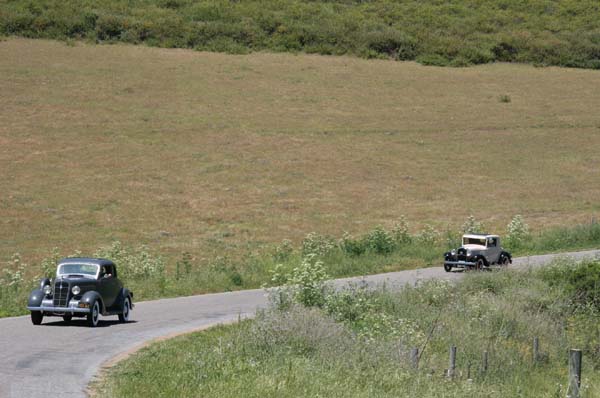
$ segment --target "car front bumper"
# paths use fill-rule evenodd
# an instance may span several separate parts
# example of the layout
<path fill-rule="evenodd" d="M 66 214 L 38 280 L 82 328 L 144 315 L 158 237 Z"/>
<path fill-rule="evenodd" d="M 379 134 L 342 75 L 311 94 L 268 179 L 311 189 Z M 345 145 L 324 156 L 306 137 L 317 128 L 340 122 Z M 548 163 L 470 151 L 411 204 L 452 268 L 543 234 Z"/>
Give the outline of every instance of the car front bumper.
<path fill-rule="evenodd" d="M 86 314 L 90 312 L 90 307 L 79 307 L 79 300 L 69 300 L 68 306 L 64 307 L 54 306 L 52 299 L 44 299 L 40 306 L 28 306 L 27 309 L 31 311 L 40 311 L 47 315 L 53 314 L 57 314 L 61 315 L 68 314 L 82 313 Z"/>
<path fill-rule="evenodd" d="M 81 313 L 90 313 L 90 308 L 66 307 L 46 307 L 48 306 L 32 307 L 28 306 L 27 309 L 31 311 L 40 311 L 46 313 L 68 314 Z"/>
<path fill-rule="evenodd" d="M 449 265 L 453 267 L 460 268 L 467 268 L 474 267 L 476 266 L 476 262 L 464 261 L 446 261 L 445 260 L 444 265 Z"/>

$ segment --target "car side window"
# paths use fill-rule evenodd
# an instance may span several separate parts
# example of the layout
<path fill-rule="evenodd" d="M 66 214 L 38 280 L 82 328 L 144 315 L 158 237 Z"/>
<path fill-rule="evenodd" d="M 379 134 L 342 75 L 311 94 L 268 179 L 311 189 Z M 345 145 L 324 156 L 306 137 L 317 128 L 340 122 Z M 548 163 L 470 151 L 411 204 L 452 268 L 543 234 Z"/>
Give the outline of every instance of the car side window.
<path fill-rule="evenodd" d="M 113 273 L 112 266 L 106 265 L 102 267 L 100 275 L 101 278 L 105 278 L 113 276 Z"/>
<path fill-rule="evenodd" d="M 497 239 L 495 238 L 490 238 L 489 243 L 489 247 L 496 247 L 497 245 Z"/>

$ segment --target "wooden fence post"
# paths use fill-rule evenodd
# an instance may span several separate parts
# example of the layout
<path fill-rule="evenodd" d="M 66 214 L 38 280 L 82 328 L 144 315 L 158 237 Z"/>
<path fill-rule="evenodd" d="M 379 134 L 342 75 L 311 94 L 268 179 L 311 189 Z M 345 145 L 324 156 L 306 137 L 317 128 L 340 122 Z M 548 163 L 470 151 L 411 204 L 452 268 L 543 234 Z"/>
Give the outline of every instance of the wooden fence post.
<path fill-rule="evenodd" d="M 534 336 L 533 343 L 533 344 L 532 358 L 534 366 L 537 363 L 539 359 L 539 338 Z"/>
<path fill-rule="evenodd" d="M 452 379 L 455 375 L 456 363 L 456 353 L 457 349 L 456 346 L 451 346 L 450 349 L 449 364 L 449 368 L 447 373 L 447 377 Z"/>
<path fill-rule="evenodd" d="M 415 347 L 411 349 L 411 355 L 410 353 L 411 363 L 413 369 L 418 370 L 419 364 L 419 349 Z"/>
<path fill-rule="evenodd" d="M 488 367 L 488 351 L 484 351 L 482 361 L 482 373 L 487 373 Z"/>
<path fill-rule="evenodd" d="M 569 356 L 569 391 L 568 398 L 579 398 L 580 396 L 581 375 L 582 359 L 582 351 L 578 349 L 571 349 Z"/>

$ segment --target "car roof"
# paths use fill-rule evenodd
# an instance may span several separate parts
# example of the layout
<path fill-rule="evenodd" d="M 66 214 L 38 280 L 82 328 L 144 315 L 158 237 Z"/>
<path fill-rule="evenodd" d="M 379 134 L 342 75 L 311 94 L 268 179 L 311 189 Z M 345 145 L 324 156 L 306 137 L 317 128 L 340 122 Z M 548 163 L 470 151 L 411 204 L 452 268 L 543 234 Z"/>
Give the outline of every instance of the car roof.
<path fill-rule="evenodd" d="M 68 258 L 64 258 L 58 261 L 58 264 L 92 264 L 101 266 L 108 265 L 115 265 L 111 260 L 100 258 L 77 257 L 70 257 Z"/>
<path fill-rule="evenodd" d="M 486 238 L 490 237 L 495 238 L 499 237 L 499 235 L 485 234 L 465 234 L 464 233 L 463 238 L 473 238 L 477 239 Z"/>

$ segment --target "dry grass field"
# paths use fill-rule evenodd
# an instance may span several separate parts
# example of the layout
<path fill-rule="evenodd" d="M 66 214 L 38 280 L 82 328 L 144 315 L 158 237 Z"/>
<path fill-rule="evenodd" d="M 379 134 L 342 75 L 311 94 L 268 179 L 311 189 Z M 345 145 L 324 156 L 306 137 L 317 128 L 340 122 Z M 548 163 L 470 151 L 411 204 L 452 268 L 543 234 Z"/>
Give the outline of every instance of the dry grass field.
<path fill-rule="evenodd" d="M 413 63 L 302 55 L 270 54 L 232 55 L 120 45 L 91 45 L 8 38 L 0 43 L 0 260 L 7 260 L 16 251 L 32 262 L 56 246 L 64 252 L 93 249 L 117 239 L 132 244 L 145 244 L 169 258 L 187 250 L 200 259 L 225 250 L 230 254 L 264 243 L 276 243 L 285 238 L 297 241 L 312 230 L 339 236 L 344 231 L 359 233 L 380 224 L 388 226 L 405 214 L 415 230 L 429 222 L 441 229 L 458 226 L 471 213 L 500 233 L 513 215 L 520 213 L 535 230 L 589 220 L 600 212 L 600 71 L 495 64 L 466 68 L 426 67 Z"/>

